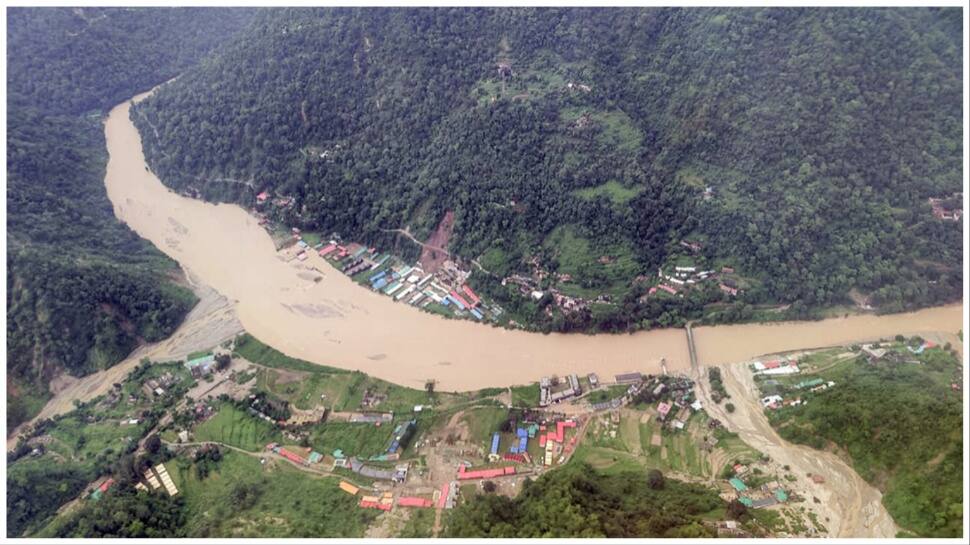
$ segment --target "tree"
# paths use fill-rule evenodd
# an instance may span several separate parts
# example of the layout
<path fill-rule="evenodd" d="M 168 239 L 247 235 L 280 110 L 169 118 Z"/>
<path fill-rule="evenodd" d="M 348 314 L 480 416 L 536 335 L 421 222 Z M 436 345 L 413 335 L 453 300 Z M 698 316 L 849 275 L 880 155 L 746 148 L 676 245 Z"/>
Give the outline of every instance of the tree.
<path fill-rule="evenodd" d="M 232 359 L 230 355 L 223 353 L 215 356 L 216 365 L 216 369 L 221 371 L 229 367 L 231 363 Z"/>
<path fill-rule="evenodd" d="M 243 510 L 250 508 L 254 505 L 262 493 L 262 489 L 259 483 L 237 483 L 233 485 L 229 493 L 229 503 L 234 509 Z"/>
<path fill-rule="evenodd" d="M 726 515 L 730 518 L 734 520 L 740 520 L 747 512 L 747 507 L 737 499 L 734 499 L 729 502 L 726 509 Z"/>
<path fill-rule="evenodd" d="M 653 490 L 663 490 L 665 486 L 665 479 L 661 471 L 653 469 L 648 472 L 647 483 L 649 487 Z"/>
<path fill-rule="evenodd" d="M 732 403 L 728 402 L 729 403 L 726 403 L 725 408 L 729 414 L 735 412 L 736 407 Z"/>
<path fill-rule="evenodd" d="M 153 433 L 146 439 L 145 443 L 145 447 L 148 452 L 152 454 L 158 453 L 161 448 L 162 444 L 160 437 L 157 433 Z"/>
<path fill-rule="evenodd" d="M 496 484 L 492 481 L 484 481 L 482 487 L 483 485 L 483 491 L 490 494 L 495 492 L 497 488 Z"/>

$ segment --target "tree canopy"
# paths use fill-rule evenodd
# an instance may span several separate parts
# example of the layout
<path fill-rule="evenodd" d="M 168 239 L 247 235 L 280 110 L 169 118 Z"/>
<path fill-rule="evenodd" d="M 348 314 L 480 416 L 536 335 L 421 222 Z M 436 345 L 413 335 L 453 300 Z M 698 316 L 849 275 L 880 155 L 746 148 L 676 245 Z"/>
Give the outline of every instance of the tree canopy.
<path fill-rule="evenodd" d="M 585 464 L 571 463 L 564 467 L 545 474 L 534 481 L 527 481 L 519 495 L 513 499 L 503 496 L 489 494 L 477 495 L 459 506 L 448 516 L 444 536 L 454 538 L 478 537 L 503 538 L 573 538 L 714 537 L 712 530 L 701 523 L 700 516 L 724 505 L 715 490 L 654 475 L 650 477 L 644 472 L 630 471 L 614 474 L 604 474 Z M 658 487 L 657 479 L 664 481 Z"/>
<path fill-rule="evenodd" d="M 296 206 L 277 211 L 277 220 L 376 243 L 389 240 L 384 230 L 407 226 L 420 238 L 428 235 L 448 210 L 456 214 L 450 250 L 467 260 L 490 254 L 503 272 L 528 270 L 528 260 L 556 242 L 556 234 L 569 227 L 593 249 L 620 244 L 636 259 L 628 279 L 655 271 L 687 237 L 704 239 L 703 257 L 735 263 L 753 281 L 742 298 L 746 304 L 793 303 L 810 309 L 845 302 L 853 287 L 869 294 L 881 310 L 896 311 L 958 298 L 962 281 L 960 223 L 943 224 L 931 216 L 927 198 L 950 195 L 961 188 L 961 11 L 948 9 L 441 9 L 277 9 L 263 11 L 241 37 L 134 109 L 152 167 L 166 184 L 194 195 L 249 204 L 262 189 L 295 198 Z M 701 317 L 704 305 L 721 300 L 718 290 L 670 305 L 641 304 L 635 292 L 602 316 L 572 316 L 557 329 L 621 329 Z M 576 271 L 580 285 L 595 289 L 603 284 L 603 271 L 593 263 Z M 742 319 L 745 312 L 723 312 L 722 319 Z M 480 282 L 497 284 L 499 277 L 484 275 Z"/>
<path fill-rule="evenodd" d="M 7 423 L 11 427 L 34 415 L 48 395 L 48 380 L 63 371 L 78 376 L 109 366 L 123 359 L 139 342 L 161 340 L 171 333 L 196 301 L 190 290 L 171 281 L 177 265 L 116 220 L 103 184 L 107 154 L 98 113 L 177 74 L 240 28 L 251 12 L 212 9 L 12 8 L 7 11 L 8 92 L 7 163 L 7 362 L 8 376 Z"/>

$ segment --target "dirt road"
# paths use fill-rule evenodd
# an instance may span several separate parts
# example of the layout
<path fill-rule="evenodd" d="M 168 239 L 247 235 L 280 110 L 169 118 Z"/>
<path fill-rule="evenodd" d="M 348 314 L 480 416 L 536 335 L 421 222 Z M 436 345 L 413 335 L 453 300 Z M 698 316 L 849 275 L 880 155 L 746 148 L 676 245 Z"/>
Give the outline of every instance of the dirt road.
<path fill-rule="evenodd" d="M 896 535 L 898 528 L 881 502 L 881 493 L 862 479 L 853 469 L 832 453 L 815 450 L 806 446 L 794 445 L 782 439 L 769 424 L 758 398 L 758 391 L 747 365 L 742 363 L 722 366 L 723 382 L 736 409 L 732 414 L 711 400 L 706 368 L 699 368 L 695 377 L 699 386 L 696 391 L 708 413 L 722 422 L 729 431 L 738 433 L 742 440 L 769 456 L 781 475 L 789 472 L 799 479 L 790 487 L 808 500 L 801 505 L 815 512 L 819 521 L 827 528 L 829 537 L 852 538 L 890 538 Z M 822 475 L 826 481 L 820 484 L 812 482 L 808 474 Z M 782 470 L 783 465 L 789 465 L 790 471 Z"/>
<path fill-rule="evenodd" d="M 189 284 L 199 301 L 173 335 L 160 342 L 139 347 L 121 362 L 105 370 L 80 378 L 61 376 L 52 385 L 54 395 L 35 418 L 10 432 L 7 439 L 7 450 L 15 447 L 18 434 L 36 421 L 66 413 L 74 409 L 74 401 L 87 401 L 107 392 L 114 383 L 121 382 L 143 358 L 148 357 L 155 361 L 167 361 L 178 360 L 195 351 L 206 350 L 236 336 L 244 330 L 236 315 L 232 302 L 211 288 L 200 283 L 191 276 L 187 275 Z"/>

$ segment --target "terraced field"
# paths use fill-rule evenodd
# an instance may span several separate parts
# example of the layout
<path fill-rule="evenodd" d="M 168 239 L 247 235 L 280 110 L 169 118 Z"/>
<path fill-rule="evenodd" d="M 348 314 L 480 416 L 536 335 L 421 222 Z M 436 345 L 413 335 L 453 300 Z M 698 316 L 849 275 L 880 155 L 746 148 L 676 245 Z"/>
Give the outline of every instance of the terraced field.
<path fill-rule="evenodd" d="M 676 431 L 662 430 L 654 409 L 650 408 L 645 411 L 622 410 L 617 421 L 613 421 L 609 415 L 600 416 L 597 421 L 592 423 L 586 440 L 577 451 L 576 457 L 589 463 L 598 469 L 610 471 L 622 471 L 634 466 L 664 471 L 708 481 L 717 479 L 724 466 L 738 461 L 751 462 L 759 459 L 760 453 L 732 434 L 723 430 L 712 430 L 708 429 L 709 417 L 705 412 L 696 413 L 690 417 L 684 430 Z M 707 451 L 703 445 L 707 437 L 717 438 L 717 446 Z"/>

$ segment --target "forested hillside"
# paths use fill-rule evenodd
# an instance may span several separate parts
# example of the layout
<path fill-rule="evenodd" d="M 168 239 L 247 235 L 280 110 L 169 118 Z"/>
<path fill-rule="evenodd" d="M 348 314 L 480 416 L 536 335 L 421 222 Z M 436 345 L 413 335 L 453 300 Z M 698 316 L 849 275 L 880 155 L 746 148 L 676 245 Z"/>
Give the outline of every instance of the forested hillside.
<path fill-rule="evenodd" d="M 862 357 L 833 367 L 821 376 L 836 386 L 802 404 L 769 413 L 770 421 L 784 439 L 818 448 L 830 448 L 845 456 L 859 474 L 883 492 L 883 502 L 897 524 L 906 531 L 923 537 L 956 537 L 963 533 L 963 504 L 962 500 L 964 429 L 959 381 L 963 375 L 959 360 L 948 346 L 928 349 L 916 357 L 898 343 L 885 360 L 867 364 Z"/>
<path fill-rule="evenodd" d="M 118 363 L 139 343 L 160 340 L 172 332 L 195 302 L 192 293 L 174 282 L 178 266 L 115 219 L 102 182 L 107 158 L 100 114 L 126 98 L 171 78 L 242 26 L 251 12 L 178 9 L 155 10 L 11 8 L 8 13 L 7 251 L 7 423 L 11 428 L 36 413 L 48 396 L 48 380 L 63 371 L 79 376 Z"/>
<path fill-rule="evenodd" d="M 448 515 L 444 536 L 450 538 L 642 538 L 646 537 L 689 538 L 715 537 L 713 530 L 702 523 L 702 516 L 725 506 L 714 489 L 655 476 L 651 479 L 646 472 L 636 471 L 614 474 L 604 474 L 587 465 L 573 463 L 525 484 L 521 493 L 513 499 L 499 495 L 477 495 Z"/>
<path fill-rule="evenodd" d="M 846 302 L 853 287 L 881 311 L 895 311 L 959 298 L 962 279 L 960 223 L 934 219 L 927 200 L 961 191 L 961 13 L 953 9 L 498 9 L 412 9 L 404 10 L 292 9 L 264 11 L 239 41 L 190 71 L 133 110 L 151 164 L 166 184 L 204 198 L 250 204 L 259 190 L 295 198 L 296 206 L 275 211 L 277 220 L 371 242 L 387 241 L 386 229 L 408 226 L 422 239 L 452 210 L 456 226 L 448 248 L 464 259 L 483 258 L 492 274 L 484 289 L 499 300 L 514 297 L 497 283 L 503 274 L 528 271 L 533 256 L 550 272 L 568 272 L 587 293 L 611 291 L 616 297 L 604 317 L 574 316 L 563 322 L 531 308 L 533 319 L 559 329 L 623 329 L 675 324 L 689 318 L 732 320 L 751 316 L 749 305 L 794 303 L 791 314 Z M 689 259 L 733 266 L 743 278 L 741 297 L 725 310 L 728 298 L 716 288 L 690 291 L 685 298 L 645 298 L 633 280 L 681 257 L 683 241 L 699 241 L 701 249 Z M 577 247 L 587 249 L 575 265 L 567 262 Z"/>

